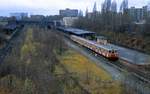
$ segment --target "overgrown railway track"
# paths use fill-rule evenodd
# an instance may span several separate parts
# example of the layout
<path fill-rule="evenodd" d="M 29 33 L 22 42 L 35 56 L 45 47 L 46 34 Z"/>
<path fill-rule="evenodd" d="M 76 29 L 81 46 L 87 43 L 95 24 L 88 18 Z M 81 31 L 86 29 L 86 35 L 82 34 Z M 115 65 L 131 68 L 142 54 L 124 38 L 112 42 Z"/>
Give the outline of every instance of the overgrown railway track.
<path fill-rule="evenodd" d="M 149 87 L 150 89 L 149 84 L 149 80 L 148 80 L 140 75 L 138 74 L 134 71 L 133 70 L 131 71 L 132 70 L 126 67 L 128 66 L 125 66 L 122 64 L 121 63 L 118 59 L 118 61 L 110 61 L 102 56 L 101 55 L 97 55 L 96 53 L 91 50 L 89 50 L 89 49 L 82 46 L 74 42 L 75 46 L 76 45 L 85 51 L 87 51 L 87 52 L 92 54 L 94 57 L 94 54 L 96 58 L 102 62 L 110 66 L 111 66 L 116 69 L 119 70 L 119 71 L 127 76 L 127 79 L 125 76 L 124 81 L 120 81 L 123 83 L 121 84 L 124 84 L 130 88 L 130 87 L 135 89 L 133 90 L 139 93 L 136 94 L 149 94 L 150 92 Z M 134 80 L 134 82 L 131 81 Z"/>
<path fill-rule="evenodd" d="M 14 32 L 11 36 L 11 38 L 7 41 L 5 46 L 1 49 L 0 50 L 0 64 L 3 63 L 3 62 L 5 58 L 8 54 L 9 53 L 10 53 L 13 47 L 13 43 L 14 45 L 13 40 L 14 42 L 16 38 L 17 40 L 17 38 L 21 32 L 19 31 L 22 31 L 23 27 L 18 28 L 15 32 L 14 30 Z"/>

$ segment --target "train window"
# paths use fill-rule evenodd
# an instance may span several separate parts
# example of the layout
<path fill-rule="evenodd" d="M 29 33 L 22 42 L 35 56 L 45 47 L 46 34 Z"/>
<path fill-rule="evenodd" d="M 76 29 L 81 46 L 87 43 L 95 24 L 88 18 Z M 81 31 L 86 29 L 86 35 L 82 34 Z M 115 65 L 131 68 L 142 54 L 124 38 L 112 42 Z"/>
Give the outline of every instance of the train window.
<path fill-rule="evenodd" d="M 114 53 L 117 53 L 117 50 L 114 50 Z"/>
<path fill-rule="evenodd" d="M 116 53 L 118 51 L 115 50 L 111 50 L 113 51 L 109 51 L 109 53 Z"/>

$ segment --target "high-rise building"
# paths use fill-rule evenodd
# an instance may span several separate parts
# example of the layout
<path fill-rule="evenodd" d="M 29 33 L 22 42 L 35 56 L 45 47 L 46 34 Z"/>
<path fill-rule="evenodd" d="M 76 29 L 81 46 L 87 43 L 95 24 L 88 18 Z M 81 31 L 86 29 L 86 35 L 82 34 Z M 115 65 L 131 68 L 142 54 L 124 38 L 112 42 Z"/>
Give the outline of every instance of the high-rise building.
<path fill-rule="evenodd" d="M 117 12 L 117 4 L 116 0 L 113 0 L 112 4 L 111 5 L 111 11 L 113 12 Z"/>
<path fill-rule="evenodd" d="M 129 16 L 131 17 L 132 21 L 137 22 L 139 22 L 145 20 L 147 16 L 148 11 L 147 10 L 147 6 L 143 6 L 145 7 L 139 8 L 132 7 L 128 9 Z"/>
<path fill-rule="evenodd" d="M 78 15 L 78 10 L 76 9 L 70 9 L 66 8 L 68 9 L 62 10 L 59 11 L 59 15 L 65 17 L 77 17 Z"/>
<path fill-rule="evenodd" d="M 147 16 L 149 16 L 150 18 L 150 0 L 147 6 L 147 12 L 148 10 Z"/>
<path fill-rule="evenodd" d="M 148 10 L 148 6 L 143 6 L 143 10 L 144 18 L 146 19 L 149 15 Z"/>
<path fill-rule="evenodd" d="M 120 7 L 120 12 L 123 12 L 121 13 L 125 12 L 126 9 L 127 11 L 128 7 L 128 0 L 123 0 Z"/>
<path fill-rule="evenodd" d="M 150 11 L 150 0 L 147 6 L 147 10 Z"/>

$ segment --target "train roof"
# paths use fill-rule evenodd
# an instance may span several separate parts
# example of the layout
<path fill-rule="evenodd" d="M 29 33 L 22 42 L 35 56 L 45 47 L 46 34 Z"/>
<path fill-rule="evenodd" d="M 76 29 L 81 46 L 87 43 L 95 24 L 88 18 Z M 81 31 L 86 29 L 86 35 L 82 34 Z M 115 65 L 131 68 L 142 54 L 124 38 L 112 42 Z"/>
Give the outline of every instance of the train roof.
<path fill-rule="evenodd" d="M 94 45 L 98 47 L 109 51 L 116 50 L 118 49 L 116 49 L 111 46 L 106 44 L 107 45 L 101 45 L 95 42 L 88 40 L 87 41 Z"/>
<path fill-rule="evenodd" d="M 113 47 L 109 45 L 101 45 L 93 41 L 87 40 L 83 38 L 75 36 L 75 37 L 80 38 L 80 39 L 85 41 L 98 47 L 109 51 L 114 50 L 118 50 Z"/>

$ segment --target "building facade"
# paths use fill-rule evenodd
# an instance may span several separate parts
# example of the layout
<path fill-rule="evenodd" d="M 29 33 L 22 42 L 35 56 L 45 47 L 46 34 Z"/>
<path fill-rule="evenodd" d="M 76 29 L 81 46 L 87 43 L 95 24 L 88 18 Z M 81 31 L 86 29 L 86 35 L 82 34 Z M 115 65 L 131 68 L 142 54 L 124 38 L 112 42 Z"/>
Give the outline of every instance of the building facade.
<path fill-rule="evenodd" d="M 78 10 L 76 9 L 70 9 L 66 8 L 68 9 L 62 10 L 59 11 L 59 15 L 65 17 L 77 17 L 78 15 Z"/>
<path fill-rule="evenodd" d="M 44 19 L 46 17 L 42 15 L 30 15 L 30 20 L 35 21 L 40 21 Z"/>
<path fill-rule="evenodd" d="M 10 17 L 15 17 L 17 21 L 18 20 L 21 20 L 25 18 L 28 18 L 28 13 L 10 13 Z"/>
<path fill-rule="evenodd" d="M 73 26 L 74 22 L 79 19 L 77 18 L 79 17 L 65 17 L 64 16 L 63 21 L 64 26 L 69 27 Z"/>
<path fill-rule="evenodd" d="M 147 16 L 148 10 L 147 12 L 147 7 L 145 6 L 141 8 L 138 8 L 132 7 L 128 9 L 128 12 L 133 22 L 134 21 L 135 22 L 139 22 L 145 20 Z"/>

